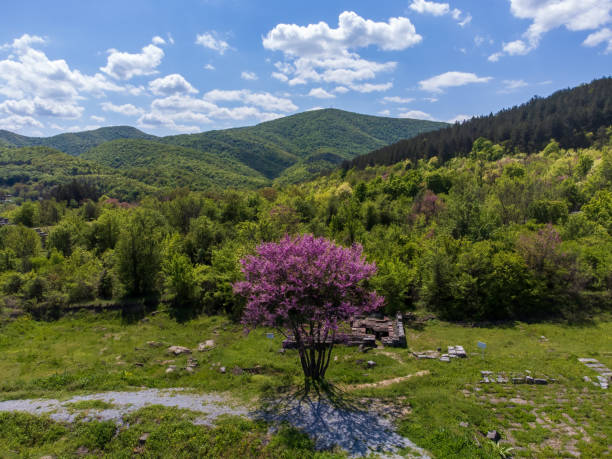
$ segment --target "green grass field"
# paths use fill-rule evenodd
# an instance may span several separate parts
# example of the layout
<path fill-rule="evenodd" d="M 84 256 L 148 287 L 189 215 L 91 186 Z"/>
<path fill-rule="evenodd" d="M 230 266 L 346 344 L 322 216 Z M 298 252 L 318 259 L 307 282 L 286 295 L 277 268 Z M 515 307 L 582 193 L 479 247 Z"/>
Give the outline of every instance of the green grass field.
<path fill-rule="evenodd" d="M 578 326 L 517 323 L 511 326 L 478 328 L 429 320 L 422 329 L 407 329 L 408 349 L 375 349 L 365 354 L 354 348 L 336 347 L 327 378 L 345 390 L 348 396 L 393 412 L 399 431 L 436 457 L 501 457 L 509 447 L 513 457 L 611 457 L 612 415 L 609 392 L 583 381 L 585 374 L 593 378 L 597 375 L 576 359 L 591 356 L 612 368 L 612 322 L 605 318 L 592 324 Z M 279 354 L 282 337 L 266 338 L 268 330 L 258 329 L 248 334 L 222 317 L 203 317 L 179 324 L 162 311 L 131 324 L 121 319 L 120 313 L 77 314 L 52 322 L 38 322 L 22 317 L 0 328 L 0 400 L 40 397 L 67 398 L 76 394 L 112 390 L 132 390 L 144 387 L 184 387 L 199 392 L 223 392 L 241 404 L 255 408 L 262 396 L 273 394 L 282 386 L 299 385 L 301 372 L 295 351 Z M 149 457 L 165 457 L 171 450 L 176 457 L 312 457 L 312 441 L 289 427 L 271 435 L 261 423 L 238 419 L 226 419 L 213 428 L 191 425 L 189 412 L 153 406 L 132 414 L 129 426 L 117 431 L 109 423 L 78 423 L 67 425 L 24 414 L 0 414 L 0 457 L 38 457 L 47 454 L 71 458 L 81 446 L 96 456 L 127 457 L 139 451 Z M 534 377 L 543 376 L 557 380 L 547 385 L 480 384 L 480 370 L 506 373 L 508 377 L 529 370 Z M 455 344 L 463 345 L 469 356 L 446 363 L 435 360 L 415 360 L 410 351 L 443 348 Z M 188 346 L 200 364 L 193 374 L 184 370 L 188 356 L 168 356 L 167 347 L 171 345 Z M 359 384 L 374 383 L 421 372 L 430 372 L 395 383 L 358 388 Z M 503 436 L 497 447 L 482 435 L 493 428 Z M 213 338 L 216 347 L 206 352 L 197 352 L 198 343 Z M 137 441 L 142 432 L 150 432 L 150 440 L 143 446 Z M 487 348 L 484 361 L 475 343 L 485 341 Z M 367 369 L 366 360 L 376 361 L 376 367 Z M 178 368 L 175 372 L 165 373 L 170 363 Z M 74 410 L 97 408 L 85 403 Z M 326 453 L 318 457 L 333 457 L 338 453 Z M 163 345 L 151 347 L 149 340 Z M 222 366 L 228 370 L 223 374 L 218 370 Z"/>

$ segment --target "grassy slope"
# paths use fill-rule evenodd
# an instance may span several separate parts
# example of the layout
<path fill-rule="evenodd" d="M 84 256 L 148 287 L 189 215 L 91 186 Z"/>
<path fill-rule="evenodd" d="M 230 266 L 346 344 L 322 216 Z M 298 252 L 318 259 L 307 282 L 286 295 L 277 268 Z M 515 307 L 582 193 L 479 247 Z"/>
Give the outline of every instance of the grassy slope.
<path fill-rule="evenodd" d="M 18 147 L 37 146 L 45 146 L 54 148 L 74 156 L 80 155 L 89 149 L 108 141 L 125 138 L 142 139 L 155 139 L 156 137 L 145 133 L 135 128 L 128 126 L 113 126 L 101 128 L 95 130 L 72 133 L 65 133 L 50 137 L 32 137 L 22 136 L 8 131 L 0 130 L 0 145 L 4 144 L 10 146 Z"/>
<path fill-rule="evenodd" d="M 268 182 L 260 173 L 231 158 L 224 155 L 216 155 L 188 148 L 147 140 L 125 139 L 106 142 L 80 156 L 118 170 L 123 174 L 154 186 L 188 186 L 193 190 L 202 190 L 212 186 L 251 187 L 264 185 Z"/>
<path fill-rule="evenodd" d="M 588 326 L 568 326 L 553 324 L 518 324 L 504 328 L 470 328 L 434 321 L 421 330 L 407 330 L 409 350 L 397 349 L 375 350 L 365 355 L 354 348 L 337 348 L 328 376 L 334 383 L 347 384 L 375 382 L 428 369 L 430 375 L 383 387 L 366 389 L 351 393 L 356 397 L 374 397 L 405 411 L 397 420 L 402 433 L 438 457 L 491 457 L 492 448 L 479 433 L 492 429 L 500 431 L 505 445 L 514 445 L 516 457 L 559 457 L 569 450 L 579 451 L 585 457 L 602 457 L 609 452 L 608 440 L 612 435 L 612 410 L 608 393 L 582 381 L 582 377 L 596 375 L 576 360 L 580 357 L 593 357 L 612 367 L 612 322 L 607 321 Z M 259 329 L 244 337 L 241 328 L 220 317 L 202 317 L 180 325 L 162 313 L 129 325 L 116 314 L 98 315 L 94 321 L 87 313 L 49 323 L 20 319 L 5 326 L 0 334 L 0 371 L 3 377 L 0 387 L 0 397 L 5 399 L 38 396 L 66 396 L 79 392 L 146 387 L 189 387 L 204 391 L 227 391 L 247 403 L 255 403 L 260 395 L 288 382 L 300 383 L 300 370 L 295 351 L 278 354 L 281 338 L 267 339 L 264 330 Z M 151 348 L 145 343 L 152 340 L 194 348 L 205 339 L 214 339 L 218 347 L 206 353 L 195 353 L 201 365 L 193 375 L 183 372 L 165 374 L 166 348 Z M 558 379 L 558 383 L 546 386 L 479 384 L 481 370 L 515 372 L 532 371 L 534 376 L 543 375 Z M 415 360 L 409 351 L 435 348 L 461 343 L 471 355 L 468 359 L 449 363 Z M 234 367 L 251 368 L 261 365 L 261 374 L 231 374 Z M 483 362 L 476 346 L 478 340 L 488 343 L 487 360 Z M 186 357 L 172 357 L 179 367 L 186 365 Z M 362 361 L 372 359 L 378 366 L 368 370 Z M 228 372 L 221 375 L 213 364 L 227 366 Z M 27 453 L 27 442 L 16 449 Z M 190 428 L 185 424 L 182 433 L 186 436 Z M 468 422 L 468 427 L 460 427 L 459 422 Z M 541 334 L 549 341 L 540 341 Z"/>

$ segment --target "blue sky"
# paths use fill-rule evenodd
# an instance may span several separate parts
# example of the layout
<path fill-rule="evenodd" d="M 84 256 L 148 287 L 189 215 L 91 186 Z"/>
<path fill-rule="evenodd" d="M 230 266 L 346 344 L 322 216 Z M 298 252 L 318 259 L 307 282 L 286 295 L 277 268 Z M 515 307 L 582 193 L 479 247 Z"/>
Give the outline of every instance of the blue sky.
<path fill-rule="evenodd" d="M 48 135 L 112 125 L 132 125 L 150 133 L 162 135 L 248 125 L 315 108 L 331 107 L 375 115 L 451 121 L 488 113 L 610 74 L 612 67 L 612 0 L 492 0 L 318 1 L 174 0 L 36 1 L 24 0 L 5 3 L 0 20 L 0 128 L 28 135 Z"/>

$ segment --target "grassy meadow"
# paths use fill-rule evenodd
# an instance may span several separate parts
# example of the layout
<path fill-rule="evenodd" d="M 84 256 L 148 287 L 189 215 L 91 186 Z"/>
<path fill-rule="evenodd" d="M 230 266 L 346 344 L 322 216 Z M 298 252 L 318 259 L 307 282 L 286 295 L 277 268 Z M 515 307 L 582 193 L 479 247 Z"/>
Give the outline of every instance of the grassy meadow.
<path fill-rule="evenodd" d="M 400 432 L 436 457 L 568 457 L 577 456 L 599 458 L 611 455 L 612 411 L 608 392 L 582 380 L 586 374 L 593 379 L 597 374 L 576 360 L 581 357 L 592 357 L 612 368 L 612 321 L 607 318 L 581 326 L 546 323 L 532 324 L 521 323 L 492 327 L 469 327 L 432 320 L 417 328 L 407 328 L 408 349 L 374 349 L 364 354 L 356 348 L 336 347 L 327 378 L 342 389 L 344 396 L 392 414 Z M 257 329 L 248 333 L 222 316 L 203 316 L 180 324 L 163 311 L 129 323 L 118 313 L 77 313 L 49 323 L 20 318 L 4 325 L 0 331 L 0 400 L 42 397 L 64 398 L 97 391 L 181 387 L 200 392 L 223 392 L 237 403 L 256 409 L 261 399 L 301 383 L 301 371 L 295 351 L 280 352 L 282 336 L 266 337 L 271 330 Z M 191 424 L 192 412 L 152 406 L 129 415 L 129 425 L 116 432 L 114 426 L 103 422 L 64 424 L 25 414 L 0 414 L 0 457 L 74 456 L 81 447 L 96 456 L 127 457 L 137 452 L 150 457 L 164 457 L 171 451 L 179 457 L 341 457 L 341 452 L 313 453 L 310 439 L 287 427 L 272 435 L 263 423 L 233 418 L 225 419 L 213 428 Z M 480 370 L 503 372 L 509 377 L 529 370 L 534 377 L 543 376 L 557 381 L 548 385 L 481 384 Z M 411 351 L 443 348 L 451 345 L 463 345 L 469 356 L 446 363 L 435 360 L 416 360 Z M 200 364 L 192 374 L 184 370 L 189 356 L 169 356 L 166 349 L 172 344 L 189 347 Z M 482 434 L 495 428 L 503 437 L 497 447 Z M 204 352 L 197 352 L 198 343 L 213 339 L 216 347 Z M 479 341 L 488 343 L 484 361 L 475 343 Z M 77 411 L 102 407 L 87 403 L 72 407 Z M 138 439 L 143 432 L 150 432 L 150 440 L 140 446 Z M 430 372 L 393 382 L 384 382 L 420 372 Z M 178 371 L 166 373 L 167 365 L 176 365 Z M 368 359 L 377 362 L 373 368 L 366 367 Z"/>

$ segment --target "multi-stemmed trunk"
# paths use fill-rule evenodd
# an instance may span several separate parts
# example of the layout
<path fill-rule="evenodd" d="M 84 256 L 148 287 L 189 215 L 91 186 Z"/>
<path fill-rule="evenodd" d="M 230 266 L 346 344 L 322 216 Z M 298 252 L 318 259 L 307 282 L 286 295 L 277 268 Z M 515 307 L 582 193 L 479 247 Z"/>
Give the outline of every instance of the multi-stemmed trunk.
<path fill-rule="evenodd" d="M 305 387 L 305 392 L 308 393 L 311 386 L 319 387 L 324 386 L 325 378 L 325 374 L 330 363 L 335 333 L 327 329 L 321 334 L 321 326 L 315 326 L 311 325 L 307 331 L 302 328 L 294 328 L 294 335 L 298 349 L 300 360 L 304 375 Z"/>

